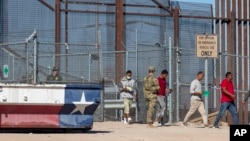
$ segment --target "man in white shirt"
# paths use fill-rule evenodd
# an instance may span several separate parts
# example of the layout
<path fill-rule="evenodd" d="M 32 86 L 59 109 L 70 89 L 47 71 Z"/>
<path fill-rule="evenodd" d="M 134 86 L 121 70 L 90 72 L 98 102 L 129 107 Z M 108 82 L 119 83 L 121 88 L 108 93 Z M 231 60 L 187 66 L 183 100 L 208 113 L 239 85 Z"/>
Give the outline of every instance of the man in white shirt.
<path fill-rule="evenodd" d="M 192 115 L 194 114 L 196 110 L 198 110 L 202 117 L 203 123 L 205 127 L 206 127 L 210 126 L 208 124 L 207 117 L 205 113 L 204 102 L 203 104 L 202 95 L 202 87 L 200 82 L 204 77 L 204 73 L 201 71 L 200 70 L 197 74 L 196 80 L 195 78 L 191 83 L 190 90 L 191 95 L 191 99 L 190 108 L 184 119 L 184 120 L 182 124 L 183 126 L 187 126 L 187 123 Z"/>
<path fill-rule="evenodd" d="M 124 102 L 124 124 L 128 124 L 132 120 L 130 116 L 130 110 L 133 100 L 134 99 L 136 98 L 135 81 L 136 80 L 132 79 L 132 71 L 128 70 L 126 73 L 126 77 L 125 75 L 121 80 L 120 84 L 121 98 L 123 98 Z"/>

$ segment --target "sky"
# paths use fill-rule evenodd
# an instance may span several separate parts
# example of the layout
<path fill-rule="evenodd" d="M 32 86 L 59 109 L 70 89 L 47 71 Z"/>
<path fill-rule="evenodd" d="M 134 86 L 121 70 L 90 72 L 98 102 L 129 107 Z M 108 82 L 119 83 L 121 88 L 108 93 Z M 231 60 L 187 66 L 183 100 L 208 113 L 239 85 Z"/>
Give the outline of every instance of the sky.
<path fill-rule="evenodd" d="M 215 12 L 215 0 L 175 0 L 178 1 L 188 2 L 192 2 L 205 3 L 209 3 L 213 5 L 213 9 Z"/>
<path fill-rule="evenodd" d="M 193 2 L 206 3 L 212 3 L 214 6 L 215 0 L 176 0 L 179 1 L 189 2 Z"/>

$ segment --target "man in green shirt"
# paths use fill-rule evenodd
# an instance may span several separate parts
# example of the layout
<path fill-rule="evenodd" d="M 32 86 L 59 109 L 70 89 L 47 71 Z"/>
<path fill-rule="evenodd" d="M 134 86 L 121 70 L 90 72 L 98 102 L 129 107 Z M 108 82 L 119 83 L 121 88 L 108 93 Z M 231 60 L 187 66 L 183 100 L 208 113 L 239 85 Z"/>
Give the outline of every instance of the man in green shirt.
<path fill-rule="evenodd" d="M 62 81 L 62 78 L 59 73 L 59 68 L 57 67 L 53 67 L 52 74 L 48 75 L 46 81 L 48 83 L 54 83 Z"/>

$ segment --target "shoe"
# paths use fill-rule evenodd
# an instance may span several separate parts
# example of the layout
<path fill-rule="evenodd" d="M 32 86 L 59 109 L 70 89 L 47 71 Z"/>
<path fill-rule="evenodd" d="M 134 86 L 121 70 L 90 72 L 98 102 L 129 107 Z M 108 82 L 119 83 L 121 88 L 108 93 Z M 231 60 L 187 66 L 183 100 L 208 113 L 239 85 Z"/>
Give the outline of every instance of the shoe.
<path fill-rule="evenodd" d="M 128 123 L 131 123 L 132 122 L 132 118 L 130 116 L 128 119 Z"/>
<path fill-rule="evenodd" d="M 125 117 L 123 121 L 124 124 L 128 124 L 127 120 L 126 119 Z"/>
<path fill-rule="evenodd" d="M 159 127 L 158 122 L 154 122 L 153 125 L 154 127 L 158 127 L 158 125 Z"/>
<path fill-rule="evenodd" d="M 219 126 L 212 126 L 213 129 L 220 129 Z"/>
<path fill-rule="evenodd" d="M 152 125 L 154 124 L 148 123 L 147 126 L 147 128 L 156 128 L 157 126 Z"/>
<path fill-rule="evenodd" d="M 182 121 L 181 126 L 186 127 L 187 127 L 187 123 L 183 122 Z"/>
<path fill-rule="evenodd" d="M 129 124 L 128 123 L 125 119 L 123 123 L 125 124 Z"/>
<path fill-rule="evenodd" d="M 204 124 L 204 128 L 212 128 L 213 126 L 208 124 Z"/>
<path fill-rule="evenodd" d="M 159 122 L 154 122 L 154 124 L 152 124 L 156 127 L 159 127 L 163 125 Z"/>

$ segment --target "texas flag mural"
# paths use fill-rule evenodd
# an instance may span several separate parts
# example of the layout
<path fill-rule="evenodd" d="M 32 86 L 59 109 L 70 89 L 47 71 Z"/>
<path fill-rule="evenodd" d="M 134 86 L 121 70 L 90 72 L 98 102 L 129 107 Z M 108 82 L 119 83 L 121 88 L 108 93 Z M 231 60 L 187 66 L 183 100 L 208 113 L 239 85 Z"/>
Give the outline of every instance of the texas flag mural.
<path fill-rule="evenodd" d="M 0 123 L 0 127 L 3 128 L 13 127 L 20 128 L 91 128 L 93 123 L 93 115 L 95 111 L 99 104 L 100 100 L 101 86 L 96 84 L 86 84 L 48 85 L 36 85 L 36 86 L 21 84 L 17 85 L 7 84 L 0 84 L 0 112 L 1 116 Z"/>

